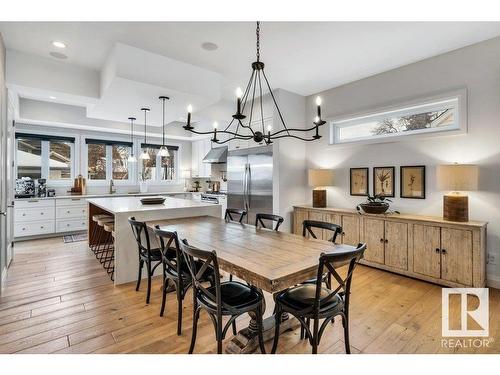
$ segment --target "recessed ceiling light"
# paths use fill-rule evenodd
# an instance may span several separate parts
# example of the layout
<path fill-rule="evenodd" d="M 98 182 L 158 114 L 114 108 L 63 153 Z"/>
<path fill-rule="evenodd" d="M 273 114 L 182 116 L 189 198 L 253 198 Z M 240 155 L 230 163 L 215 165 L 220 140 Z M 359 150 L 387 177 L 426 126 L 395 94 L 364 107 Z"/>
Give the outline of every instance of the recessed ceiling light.
<path fill-rule="evenodd" d="M 50 52 L 49 54 L 53 57 L 59 59 L 67 59 L 68 57 L 68 56 L 62 53 L 58 52 Z"/>
<path fill-rule="evenodd" d="M 201 47 L 205 50 L 209 51 L 213 51 L 218 49 L 218 45 L 214 43 L 210 42 L 205 42 L 201 44 Z"/>
<path fill-rule="evenodd" d="M 53 41 L 52 44 L 54 47 L 64 49 L 62 48 L 66 48 L 67 44 L 61 41 Z"/>

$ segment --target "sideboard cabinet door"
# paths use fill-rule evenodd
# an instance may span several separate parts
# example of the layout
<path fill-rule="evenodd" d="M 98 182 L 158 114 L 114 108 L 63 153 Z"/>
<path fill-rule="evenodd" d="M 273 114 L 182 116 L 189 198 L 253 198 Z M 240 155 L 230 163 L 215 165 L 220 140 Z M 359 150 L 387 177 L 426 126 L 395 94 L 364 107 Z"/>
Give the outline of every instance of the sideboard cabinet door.
<path fill-rule="evenodd" d="M 440 228 L 435 226 L 415 224 L 413 227 L 413 272 L 436 278 L 441 278 L 441 257 L 440 253 L 441 245 L 440 241 L 441 237 L 440 232 Z"/>
<path fill-rule="evenodd" d="M 365 218 L 363 224 L 363 241 L 367 243 L 367 248 L 364 254 L 364 259 L 371 262 L 375 262 L 380 264 L 384 264 L 384 220 L 382 219 Z"/>
<path fill-rule="evenodd" d="M 441 277 L 445 280 L 467 285 L 472 285 L 472 232 L 468 230 L 441 228 Z"/>
<path fill-rule="evenodd" d="M 294 214 L 294 234 L 302 236 L 302 225 L 303 221 L 308 219 L 309 213 L 307 210 L 297 209 L 295 209 Z"/>
<path fill-rule="evenodd" d="M 387 221 L 385 223 L 385 265 L 404 270 L 408 270 L 408 224 L 399 222 Z"/>
<path fill-rule="evenodd" d="M 342 239 L 342 243 L 348 245 L 357 246 L 359 242 L 360 237 L 359 228 L 359 219 L 358 215 L 342 215 L 342 226 L 343 230 Z"/>

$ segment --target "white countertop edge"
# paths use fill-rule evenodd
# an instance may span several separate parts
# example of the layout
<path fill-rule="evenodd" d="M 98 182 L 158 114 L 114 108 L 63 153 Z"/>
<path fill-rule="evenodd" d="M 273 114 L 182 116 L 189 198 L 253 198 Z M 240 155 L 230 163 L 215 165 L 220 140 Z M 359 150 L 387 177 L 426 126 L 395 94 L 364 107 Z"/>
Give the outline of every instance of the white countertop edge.
<path fill-rule="evenodd" d="M 65 199 L 89 198 L 124 197 L 154 196 L 158 195 L 162 196 L 172 194 L 200 194 L 205 192 L 173 191 L 168 191 L 166 192 L 157 192 L 135 193 L 128 193 L 100 194 L 78 195 L 63 195 L 52 197 L 42 197 L 20 198 L 15 198 L 14 201 L 46 200 Z"/>

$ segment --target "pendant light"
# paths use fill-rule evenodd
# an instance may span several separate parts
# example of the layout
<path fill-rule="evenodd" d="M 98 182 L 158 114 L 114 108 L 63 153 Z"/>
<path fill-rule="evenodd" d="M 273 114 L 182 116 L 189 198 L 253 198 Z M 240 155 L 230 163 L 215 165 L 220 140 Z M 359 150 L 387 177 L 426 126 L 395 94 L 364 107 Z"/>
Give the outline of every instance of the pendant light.
<path fill-rule="evenodd" d="M 149 108 L 141 108 L 141 111 L 144 111 L 144 144 L 147 144 L 147 112 L 151 111 L 150 110 Z M 145 147 L 143 152 L 140 156 L 140 159 L 143 160 L 150 160 L 150 157 Z"/>
<path fill-rule="evenodd" d="M 134 117 L 129 117 L 128 119 L 130 120 L 131 124 L 131 142 L 132 144 L 131 149 L 131 153 L 128 158 L 128 162 L 136 162 L 137 160 L 134 154 L 134 150 L 133 141 L 134 141 L 133 136 L 134 126 L 133 122 L 137 119 Z"/>
<path fill-rule="evenodd" d="M 162 100 L 162 116 L 163 120 L 162 125 L 162 145 L 158 154 L 162 157 L 167 157 L 170 155 L 167 147 L 165 143 L 165 112 L 166 100 L 169 100 L 169 97 L 165 96 L 160 96 L 159 99 Z"/>

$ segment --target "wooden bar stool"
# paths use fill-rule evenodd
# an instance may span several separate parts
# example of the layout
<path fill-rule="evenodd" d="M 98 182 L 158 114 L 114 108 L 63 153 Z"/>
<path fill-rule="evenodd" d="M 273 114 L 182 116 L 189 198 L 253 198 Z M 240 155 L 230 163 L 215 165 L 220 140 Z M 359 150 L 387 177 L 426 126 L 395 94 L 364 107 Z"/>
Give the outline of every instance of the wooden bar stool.
<path fill-rule="evenodd" d="M 100 261 L 106 271 L 111 278 L 111 280 L 114 280 L 114 245 L 115 233 L 114 228 L 115 230 L 114 222 L 109 222 L 107 223 L 103 223 L 103 228 L 107 235 L 107 242 L 104 250 L 100 259 Z"/>
<path fill-rule="evenodd" d="M 95 224 L 92 231 L 91 238 L 95 238 L 99 237 L 103 228 L 99 226 L 98 221 L 99 219 L 108 218 L 112 218 L 112 216 L 111 215 L 103 214 L 92 215 L 92 220 Z M 98 240 L 97 243 L 93 245 L 90 246 L 90 249 L 96 254 L 100 245 Z"/>
<path fill-rule="evenodd" d="M 93 251 L 97 259 L 102 262 L 101 260 L 103 257 L 111 240 L 110 237 L 111 237 L 110 232 L 106 232 L 104 228 L 104 224 L 114 224 L 114 218 L 108 215 L 105 217 L 98 218 L 97 223 L 98 228 L 97 239 L 97 248 Z"/>

